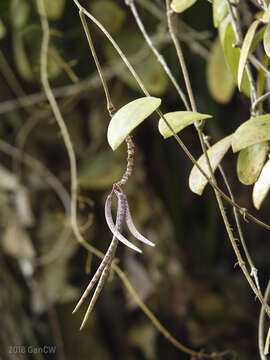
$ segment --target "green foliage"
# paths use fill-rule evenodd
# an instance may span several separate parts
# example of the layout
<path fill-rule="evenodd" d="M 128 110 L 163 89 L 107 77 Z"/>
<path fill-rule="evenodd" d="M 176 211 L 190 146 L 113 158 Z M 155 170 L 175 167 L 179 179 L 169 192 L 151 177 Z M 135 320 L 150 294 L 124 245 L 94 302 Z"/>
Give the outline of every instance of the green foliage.
<path fill-rule="evenodd" d="M 233 77 L 225 61 L 223 50 L 220 43 L 219 38 L 216 38 L 212 45 L 211 49 L 207 63 L 207 71 L 206 75 L 207 85 L 212 97 L 218 102 L 224 104 L 228 103 L 231 99 L 235 88 Z"/>
<path fill-rule="evenodd" d="M 215 27 L 218 27 L 222 21 L 226 16 L 228 12 L 228 8 L 227 5 L 226 0 L 214 0 L 213 3 L 213 22 Z"/>
<path fill-rule="evenodd" d="M 180 132 L 182 130 L 188 126 L 195 123 L 196 122 L 212 117 L 211 115 L 203 114 L 198 113 L 189 111 L 176 111 L 170 113 L 164 114 L 165 119 L 166 119 L 176 133 Z M 170 137 L 174 135 L 173 134 L 172 132 L 168 127 L 164 120 L 161 118 L 159 121 L 158 128 L 160 133 L 165 139 Z"/>
<path fill-rule="evenodd" d="M 212 169 L 214 172 L 231 146 L 232 134 L 215 143 L 207 152 Z M 208 182 L 208 181 L 195 165 L 192 170 L 189 176 L 189 187 L 191 191 L 201 196 L 204 190 L 204 189 Z M 209 169 L 207 160 L 205 155 L 203 154 L 198 160 L 197 162 L 207 175 L 209 178 L 211 175 Z"/>
<path fill-rule="evenodd" d="M 233 30 L 232 25 L 229 23 L 226 27 L 224 36 L 224 40 L 223 45 L 225 58 L 228 66 L 234 78 L 235 82 L 236 84 L 237 82 L 238 71 L 240 56 L 240 52 L 239 48 L 237 48 L 232 45 L 236 43 L 236 37 Z M 242 90 L 248 97 L 250 94 L 250 88 L 249 81 L 247 75 L 245 70 L 243 77 L 241 85 Z"/>
<path fill-rule="evenodd" d="M 258 116 L 250 119 L 241 125 L 234 133 L 232 139 L 232 146 L 233 152 L 237 152 L 248 147 L 252 145 L 258 144 L 270 140 L 270 113 L 265 115 Z"/>
<path fill-rule="evenodd" d="M 268 160 L 264 166 L 262 170 L 258 180 L 255 184 L 253 190 L 253 202 L 254 206 L 258 209 L 260 209 L 262 203 L 268 193 L 270 189 L 270 160 Z"/>
<path fill-rule="evenodd" d="M 171 8 L 177 13 L 181 13 L 188 9 L 189 8 L 194 5 L 197 0 L 173 0 L 171 4 Z"/>
<path fill-rule="evenodd" d="M 251 185 L 255 183 L 259 176 L 263 165 L 265 161 L 268 150 L 268 146 L 267 142 L 263 142 L 255 145 L 250 146 L 240 151 L 237 161 L 237 172 L 238 178 L 243 184 L 247 185 Z"/>
<path fill-rule="evenodd" d="M 112 149 L 116 150 L 130 133 L 160 106 L 161 102 L 161 99 L 153 97 L 143 97 L 135 100 L 127 104 L 117 111 L 112 118 L 108 127 L 107 139 Z"/>

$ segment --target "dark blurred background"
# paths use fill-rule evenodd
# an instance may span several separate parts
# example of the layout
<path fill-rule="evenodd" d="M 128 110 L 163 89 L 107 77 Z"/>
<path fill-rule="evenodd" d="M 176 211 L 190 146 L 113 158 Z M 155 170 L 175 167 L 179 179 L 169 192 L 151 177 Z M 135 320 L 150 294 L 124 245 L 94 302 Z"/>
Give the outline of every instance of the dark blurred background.
<path fill-rule="evenodd" d="M 57 125 L 44 95 L 40 81 L 40 47 L 42 36 L 39 17 L 34 2 L 26 0 L 0 0 L 0 157 L 1 248 L 0 295 L 0 359 L 61 359 L 129 360 L 190 359 L 162 336 L 129 295 L 118 277 L 114 273 L 106 283 L 85 329 L 78 332 L 86 306 L 73 316 L 72 311 L 100 261 L 77 244 L 72 234 L 69 222 L 70 171 L 67 153 Z M 188 186 L 188 178 L 192 165 L 173 138 L 164 141 L 157 130 L 158 118 L 153 114 L 132 133 L 136 147 L 135 169 L 132 177 L 125 188 L 134 220 L 141 232 L 157 245 L 153 248 L 144 247 L 143 255 L 138 255 L 120 245 L 117 252 L 119 264 L 142 299 L 168 330 L 182 343 L 194 349 L 209 352 L 231 349 L 236 351 L 239 359 L 258 359 L 257 329 L 260 307 L 238 267 L 234 267 L 236 260 L 224 228 L 212 189 L 208 186 L 201 197 L 192 193 Z M 107 142 L 107 128 L 110 118 L 106 110 L 105 98 L 81 24 L 77 9 L 72 0 L 46 0 L 51 36 L 49 56 L 49 78 L 72 139 L 77 158 L 79 187 L 78 222 L 84 226 L 84 239 L 105 253 L 112 236 L 104 220 L 104 203 L 113 183 L 119 180 L 126 166 L 126 149 L 124 144 L 113 153 Z M 199 111 L 214 116 L 207 122 L 206 131 L 213 143 L 230 134 L 249 117 L 249 99 L 233 89 L 221 105 L 209 91 L 207 69 L 213 41 L 218 35 L 213 26 L 211 4 L 205 0 L 199 1 L 179 18 L 177 26 Z M 185 109 L 162 69 L 146 45 L 127 6 L 120 0 L 81 1 L 108 29 L 137 70 L 151 94 L 162 98 L 161 110 L 165 112 Z M 97 53 L 107 78 L 113 101 L 117 109 L 130 101 L 143 96 L 138 87 L 121 64 L 121 60 L 98 28 L 88 22 Z M 184 87 L 175 51 L 169 40 L 163 1 L 140 0 L 136 6 L 148 31 L 167 61 L 180 84 Z M 266 231 L 252 223 L 242 222 L 245 237 L 259 274 L 262 290 L 266 287 L 269 271 L 269 236 Z M 258 214 L 251 202 L 252 188 L 241 184 L 236 177 L 236 157 L 230 150 L 222 162 L 238 203 L 267 222 L 270 206 L 267 200 Z M 195 129 L 191 125 L 181 133 L 181 138 L 196 158 L 202 153 Z M 231 208 L 225 204 L 231 223 L 235 228 Z M 156 13 L 146 8 L 150 3 L 156 9 Z M 218 173 L 217 178 L 224 189 Z"/>

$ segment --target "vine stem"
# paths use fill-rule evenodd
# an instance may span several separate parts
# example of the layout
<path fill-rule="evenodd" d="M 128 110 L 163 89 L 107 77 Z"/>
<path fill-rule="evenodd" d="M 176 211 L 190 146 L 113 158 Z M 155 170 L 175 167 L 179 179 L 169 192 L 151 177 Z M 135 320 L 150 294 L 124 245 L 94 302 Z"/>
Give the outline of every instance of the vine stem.
<path fill-rule="evenodd" d="M 264 354 L 264 342 L 265 344 L 264 336 L 264 332 L 265 314 L 265 310 L 263 306 L 262 306 L 260 311 L 258 329 L 258 344 L 261 360 L 267 360 L 266 356 Z M 264 298 L 265 302 L 267 302 L 269 301 L 270 293 L 270 278 L 268 281 L 267 287 L 265 291 Z"/>
<path fill-rule="evenodd" d="M 179 96 L 183 102 L 187 110 L 190 110 L 190 107 L 188 103 L 185 95 L 176 80 L 166 62 L 164 58 L 158 51 L 154 45 L 151 39 L 148 35 L 142 22 L 138 14 L 137 9 L 135 5 L 134 0 L 125 0 L 126 5 L 129 6 L 137 23 L 138 26 L 142 33 L 144 38 L 154 54 L 157 58 L 158 61 L 162 66 L 167 75 L 173 84 Z"/>
<path fill-rule="evenodd" d="M 236 47 L 241 47 L 243 39 L 241 30 L 238 19 L 239 19 L 239 16 L 237 8 L 235 6 L 234 10 L 232 9 L 231 0 L 226 0 L 227 5 L 229 14 L 230 15 L 232 27 L 236 38 L 236 44 L 233 45 Z M 257 100 L 257 94 L 255 82 L 252 73 L 249 62 L 248 60 L 245 66 L 250 85 L 251 108 L 251 116 L 257 115 L 256 114 L 253 110 L 252 104 Z"/>
<path fill-rule="evenodd" d="M 86 22 L 85 15 L 81 9 L 79 9 L 79 14 L 89 46 L 97 68 L 102 84 L 107 102 L 107 109 L 111 118 L 116 111 L 115 107 L 113 104 L 107 83 L 106 79 L 101 66 L 97 55 L 95 49 L 90 33 L 89 29 Z M 125 185 L 131 175 L 133 170 L 134 164 L 135 145 L 131 137 L 132 136 L 126 136 L 125 140 L 127 147 L 127 163 L 126 170 L 119 182 L 117 184 L 120 186 Z"/>
<path fill-rule="evenodd" d="M 56 101 L 49 83 L 47 70 L 48 62 L 48 51 L 50 36 L 49 26 L 44 3 L 44 0 L 37 0 L 37 5 L 40 16 L 41 25 L 43 34 L 41 46 L 41 53 L 40 57 L 41 67 L 41 81 L 46 95 L 56 120 L 61 132 L 68 155 L 70 164 L 71 178 L 71 226 L 74 233 L 79 243 L 83 244 L 91 251 L 95 250 L 91 245 L 87 244 L 80 232 L 77 221 L 77 190 L 78 186 L 77 177 L 77 167 L 75 155 L 74 151 L 68 130 Z"/>

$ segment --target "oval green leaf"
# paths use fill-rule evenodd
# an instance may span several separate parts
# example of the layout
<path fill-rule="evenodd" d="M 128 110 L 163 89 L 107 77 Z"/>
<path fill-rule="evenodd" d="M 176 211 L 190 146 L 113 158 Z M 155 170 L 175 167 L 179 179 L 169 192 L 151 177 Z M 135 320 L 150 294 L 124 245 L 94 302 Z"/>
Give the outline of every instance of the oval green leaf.
<path fill-rule="evenodd" d="M 219 38 L 216 38 L 213 44 L 208 58 L 207 67 L 206 79 L 208 88 L 214 100 L 220 103 L 225 104 L 229 102 L 233 94 L 235 87 L 233 77 L 225 61 L 223 50 L 221 46 Z"/>
<path fill-rule="evenodd" d="M 196 113 L 198 112 L 186 111 L 177 111 L 175 112 L 171 112 L 164 115 L 165 118 L 169 123 L 175 132 L 177 133 L 179 132 L 186 127 L 198 121 L 212 117 L 211 115 Z M 173 134 L 172 132 L 168 127 L 162 118 L 159 120 L 159 124 L 158 127 L 159 131 L 164 138 L 168 138 L 174 135 Z"/>
<path fill-rule="evenodd" d="M 236 83 L 237 83 L 238 75 L 238 68 L 240 56 L 240 48 L 236 48 L 232 45 L 236 42 L 236 38 L 234 32 L 230 23 L 228 23 L 225 33 L 223 45 L 225 58 L 228 66 L 233 76 Z M 248 96 L 250 95 L 250 88 L 249 81 L 245 70 L 244 72 L 241 86 L 241 90 Z"/>
<path fill-rule="evenodd" d="M 231 145 L 231 141 L 232 135 L 229 135 L 218 142 L 210 148 L 207 152 L 210 162 L 213 171 L 215 171 L 218 166 L 229 149 Z M 189 179 L 189 186 L 191 191 L 199 195 L 203 193 L 204 189 L 208 182 L 208 181 L 196 166 L 194 165 L 190 174 Z M 210 177 L 210 173 L 205 155 L 203 155 L 199 158 L 198 163 L 207 175 Z"/>
<path fill-rule="evenodd" d="M 0 40 L 4 38 L 6 36 L 7 32 L 7 31 L 6 27 L 4 23 L 1 19 L 0 17 Z"/>
<path fill-rule="evenodd" d="M 117 149 L 119 146 L 131 132 L 133 130 L 144 120 L 151 114 L 160 106 L 161 102 L 161 98 L 151 97 L 144 97 L 135 100 L 127 104 L 120 109 L 116 113 L 112 118 L 108 127 L 107 138 L 110 145 L 113 150 Z"/>
<path fill-rule="evenodd" d="M 264 34 L 263 42 L 264 46 L 265 52 L 269 58 L 270 56 L 270 22 L 266 27 Z"/>
<path fill-rule="evenodd" d="M 255 117 L 247 121 L 238 128 L 233 135 L 232 142 L 232 146 L 233 152 L 237 152 L 250 146 L 270 140 L 270 114 L 262 115 L 261 116 Z"/>
<path fill-rule="evenodd" d="M 65 4 L 65 0 L 44 0 L 44 4 L 47 17 L 52 20 L 57 20 L 61 17 L 64 10 Z"/>
<path fill-rule="evenodd" d="M 257 180 L 259 176 L 267 154 L 268 147 L 267 142 L 262 142 L 264 143 L 254 145 L 240 151 L 237 162 L 237 172 L 238 178 L 243 184 L 248 185 L 254 184 Z"/>
<path fill-rule="evenodd" d="M 269 354 L 270 338 L 270 328 L 269 326 L 268 331 L 265 343 L 264 350 L 264 354 L 265 356 Z"/>
<path fill-rule="evenodd" d="M 118 32 L 122 27 L 126 17 L 126 13 L 125 12 L 115 1 L 109 0 L 95 0 L 92 5 L 91 3 L 91 8 L 92 12 L 97 19 L 102 23 L 104 27 L 110 29 L 110 33 L 114 34 Z"/>
<path fill-rule="evenodd" d="M 173 11 L 177 13 L 181 13 L 183 12 L 192 6 L 197 0 L 173 0 L 171 4 L 171 7 Z"/>
<path fill-rule="evenodd" d="M 215 27 L 217 28 L 222 21 L 224 19 L 228 12 L 228 7 L 226 1 L 227 0 L 214 0 L 213 3 L 213 22 Z"/>
<path fill-rule="evenodd" d="M 17 29 L 21 28 L 25 25 L 26 25 L 31 9 L 31 5 L 29 1 L 25 0 L 12 0 L 10 4 L 10 16 L 11 22 L 13 27 Z"/>
<path fill-rule="evenodd" d="M 270 189 L 270 159 L 269 159 L 264 166 L 262 170 L 258 180 L 255 184 L 253 190 L 253 203 L 255 207 L 255 208 L 260 209 L 262 203 Z"/>
<path fill-rule="evenodd" d="M 253 39 L 255 35 L 256 30 L 260 22 L 259 20 L 255 20 L 249 28 L 244 39 L 241 50 L 240 55 L 238 70 L 238 87 L 240 91 L 241 89 L 241 85 L 244 72 L 246 63 L 249 55 Z"/>
<path fill-rule="evenodd" d="M 18 30 L 19 31 L 14 31 L 13 38 L 13 49 L 15 62 L 17 69 L 17 70 L 22 78 L 27 81 L 30 81 L 34 80 L 34 73 L 33 73 L 31 64 L 29 60 L 29 56 L 27 56 L 26 50 L 24 44 L 23 38 L 22 31 Z"/>

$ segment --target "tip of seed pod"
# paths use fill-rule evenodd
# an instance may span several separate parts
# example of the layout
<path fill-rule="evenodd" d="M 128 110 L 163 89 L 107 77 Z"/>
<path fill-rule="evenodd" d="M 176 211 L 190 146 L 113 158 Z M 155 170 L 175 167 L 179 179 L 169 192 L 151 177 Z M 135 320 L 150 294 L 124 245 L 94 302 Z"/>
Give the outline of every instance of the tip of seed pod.
<path fill-rule="evenodd" d="M 87 321 L 83 321 L 81 325 L 79 330 L 82 331 L 85 326 L 86 322 Z"/>
<path fill-rule="evenodd" d="M 76 305 L 76 306 L 72 312 L 73 315 L 78 309 L 78 305 Z"/>

